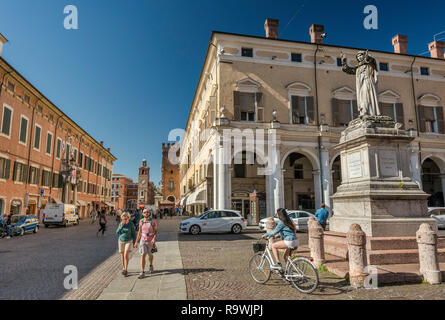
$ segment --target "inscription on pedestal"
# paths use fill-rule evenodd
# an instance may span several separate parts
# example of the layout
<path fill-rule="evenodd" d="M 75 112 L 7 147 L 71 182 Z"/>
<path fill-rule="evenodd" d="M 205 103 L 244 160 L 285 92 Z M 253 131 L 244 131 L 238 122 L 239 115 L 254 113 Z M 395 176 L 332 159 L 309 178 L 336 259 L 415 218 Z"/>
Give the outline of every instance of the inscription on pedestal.
<path fill-rule="evenodd" d="M 361 152 L 359 151 L 357 152 L 351 153 L 347 155 L 348 173 L 348 177 L 351 178 L 359 178 L 363 176 L 362 169 Z"/>
<path fill-rule="evenodd" d="M 383 176 L 393 177 L 398 175 L 397 160 L 397 159 L 396 155 L 394 151 L 386 150 L 381 150 L 383 151 L 379 151 L 379 162 L 380 174 Z"/>

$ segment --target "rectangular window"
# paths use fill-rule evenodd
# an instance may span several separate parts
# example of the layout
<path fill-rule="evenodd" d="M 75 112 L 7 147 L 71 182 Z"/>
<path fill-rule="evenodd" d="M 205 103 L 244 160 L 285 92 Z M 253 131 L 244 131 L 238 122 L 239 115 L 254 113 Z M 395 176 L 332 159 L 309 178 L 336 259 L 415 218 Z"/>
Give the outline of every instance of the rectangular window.
<path fill-rule="evenodd" d="M 70 155 L 70 145 L 68 144 L 66 144 L 65 154 L 65 158 L 68 159 L 69 159 Z"/>
<path fill-rule="evenodd" d="M 30 102 L 30 97 L 28 95 L 24 94 L 24 103 L 25 101 L 28 105 Z"/>
<path fill-rule="evenodd" d="M 82 168 L 83 166 L 83 154 L 81 151 L 79 154 L 79 167 Z"/>
<path fill-rule="evenodd" d="M 77 149 L 74 149 L 74 160 L 77 161 Z"/>
<path fill-rule="evenodd" d="M 38 150 L 40 150 L 41 132 L 41 127 L 37 125 L 35 126 L 34 141 L 34 148 Z"/>
<path fill-rule="evenodd" d="M 234 164 L 235 179 L 236 178 L 245 178 L 246 176 L 246 164 L 244 163 L 242 164 Z"/>
<path fill-rule="evenodd" d="M 36 168 L 31 166 L 29 172 L 29 183 L 34 185 L 38 185 L 40 180 L 40 169 Z"/>
<path fill-rule="evenodd" d="M 57 141 L 56 152 L 56 156 L 59 160 L 61 156 L 61 139 L 58 138 Z"/>
<path fill-rule="evenodd" d="M 429 74 L 429 68 L 427 67 L 421 67 L 420 70 L 421 75 L 423 75 L 428 76 Z"/>
<path fill-rule="evenodd" d="M 240 113 L 241 117 L 240 120 L 243 121 L 255 121 L 255 94 L 253 93 L 247 93 L 241 92 L 239 93 Z"/>
<path fill-rule="evenodd" d="M 1 129 L 1 133 L 9 137 L 10 135 L 11 129 L 12 111 L 13 113 L 12 109 L 6 106 L 3 107 L 2 124 Z"/>
<path fill-rule="evenodd" d="M 170 190 L 174 190 L 174 183 L 175 182 L 171 181 L 169 183 L 169 188 Z"/>
<path fill-rule="evenodd" d="M 302 62 L 302 55 L 299 53 L 291 53 L 291 61 L 294 62 Z"/>
<path fill-rule="evenodd" d="M 314 112 L 313 97 L 291 96 L 291 118 L 292 124 L 309 124 L 314 122 Z"/>
<path fill-rule="evenodd" d="M 49 132 L 47 133 L 46 146 L 46 154 L 51 155 L 52 141 L 53 135 Z"/>
<path fill-rule="evenodd" d="M 7 88 L 14 93 L 15 91 L 15 85 L 11 82 L 8 81 Z"/>
<path fill-rule="evenodd" d="M 294 179 L 304 179 L 303 164 L 295 164 L 294 167 Z"/>
<path fill-rule="evenodd" d="M 27 138 L 28 120 L 28 119 L 22 116 L 21 115 L 20 131 L 19 138 L 19 142 L 26 144 Z"/>
<path fill-rule="evenodd" d="M 0 179 L 9 179 L 10 175 L 10 159 L 0 158 Z"/>
<path fill-rule="evenodd" d="M 382 71 L 389 71 L 389 67 L 388 63 L 379 63 L 379 70 Z"/>
<path fill-rule="evenodd" d="M 51 186 L 51 173 L 49 171 L 43 170 L 42 175 L 42 186 L 49 187 Z"/>
<path fill-rule="evenodd" d="M 14 181 L 21 182 L 26 182 L 26 180 L 28 172 L 28 166 L 24 164 L 17 162 L 14 163 L 13 179 Z"/>
<path fill-rule="evenodd" d="M 337 58 L 337 65 L 338 67 L 342 67 L 342 59 L 341 58 Z"/>
<path fill-rule="evenodd" d="M 242 48 L 242 56 L 247 57 L 253 57 L 253 49 L 251 48 Z"/>
<path fill-rule="evenodd" d="M 336 127 L 340 126 L 341 127 L 346 127 L 349 123 L 351 121 L 359 116 L 356 100 L 347 100 L 333 99 L 332 104 L 333 126 Z"/>

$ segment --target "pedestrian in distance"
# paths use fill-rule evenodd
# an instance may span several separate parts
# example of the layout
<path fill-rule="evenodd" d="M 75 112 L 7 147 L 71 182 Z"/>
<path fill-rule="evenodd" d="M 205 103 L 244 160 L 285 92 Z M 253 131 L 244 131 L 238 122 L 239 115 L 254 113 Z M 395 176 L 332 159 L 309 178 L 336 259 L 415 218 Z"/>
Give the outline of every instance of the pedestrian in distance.
<path fill-rule="evenodd" d="M 121 221 L 115 233 L 119 236 L 118 243 L 119 253 L 121 254 L 122 266 L 123 266 L 122 275 L 126 277 L 128 274 L 128 269 L 129 255 L 131 251 L 131 247 L 135 245 L 136 241 L 136 232 L 134 224 L 130 220 L 130 213 L 124 212 L 121 216 Z"/>
<path fill-rule="evenodd" d="M 103 211 L 99 213 L 99 221 L 100 229 L 98 230 L 96 236 L 97 234 L 97 237 L 102 230 L 102 235 L 103 237 L 106 230 L 106 225 L 107 221 L 106 219 L 105 210 L 101 210 Z"/>
<path fill-rule="evenodd" d="M 316 217 L 318 222 L 320 223 L 323 228 L 323 230 L 326 230 L 326 225 L 329 215 L 329 211 L 325 208 L 325 204 L 323 202 L 320 206 L 320 209 L 317 210 L 315 214 Z"/>
<path fill-rule="evenodd" d="M 143 212 L 143 217 L 139 224 L 139 229 L 136 242 L 134 247 L 137 248 L 139 242 L 139 252 L 141 255 L 141 271 L 137 279 L 142 279 L 145 275 L 146 257 L 148 254 L 149 258 L 149 274 L 153 273 L 154 269 L 153 264 L 153 253 L 157 251 L 156 246 L 156 241 L 158 230 L 156 219 L 153 216 L 153 212 L 146 209 Z"/>

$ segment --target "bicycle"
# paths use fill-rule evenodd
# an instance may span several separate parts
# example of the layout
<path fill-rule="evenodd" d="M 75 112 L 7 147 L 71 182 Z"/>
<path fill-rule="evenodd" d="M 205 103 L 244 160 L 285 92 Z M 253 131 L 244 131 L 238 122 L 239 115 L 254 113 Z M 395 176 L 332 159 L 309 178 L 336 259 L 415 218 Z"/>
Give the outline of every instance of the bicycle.
<path fill-rule="evenodd" d="M 263 241 L 258 241 L 253 243 L 254 254 L 249 262 L 249 269 L 251 277 L 254 281 L 260 284 L 264 284 L 271 278 L 271 271 L 273 271 L 280 275 L 282 279 L 289 283 L 300 292 L 306 294 L 310 294 L 318 287 L 319 279 L 318 270 L 309 258 L 295 256 L 294 253 L 295 250 L 291 250 L 285 268 L 275 270 L 270 267 L 275 263 L 271 251 Z"/>

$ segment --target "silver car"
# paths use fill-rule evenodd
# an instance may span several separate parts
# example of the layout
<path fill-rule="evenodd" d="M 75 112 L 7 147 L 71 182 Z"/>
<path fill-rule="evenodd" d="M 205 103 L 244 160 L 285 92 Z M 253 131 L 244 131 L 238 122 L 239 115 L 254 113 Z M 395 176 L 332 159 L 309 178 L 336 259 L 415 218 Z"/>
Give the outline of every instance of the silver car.
<path fill-rule="evenodd" d="M 428 213 L 429 213 L 431 218 L 435 219 L 437 223 L 439 229 L 441 229 L 445 228 L 445 207 L 434 207 L 432 208 L 428 208 Z"/>
<path fill-rule="evenodd" d="M 235 234 L 239 233 L 243 230 L 247 228 L 247 224 L 246 219 L 242 217 L 239 211 L 231 210 L 210 210 L 196 217 L 184 220 L 180 224 L 179 231 L 182 233 L 189 233 L 196 235 L 202 232 L 231 232 Z"/>
<path fill-rule="evenodd" d="M 298 210 L 287 210 L 287 212 L 289 216 L 295 224 L 296 225 L 296 229 L 300 231 L 304 231 L 308 230 L 308 223 L 309 219 L 311 216 L 315 218 L 315 215 L 306 211 Z M 266 220 L 269 218 L 265 218 L 259 221 L 259 228 L 264 231 L 266 230 Z M 278 218 L 274 217 L 274 221 L 277 223 L 280 222 Z"/>

